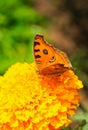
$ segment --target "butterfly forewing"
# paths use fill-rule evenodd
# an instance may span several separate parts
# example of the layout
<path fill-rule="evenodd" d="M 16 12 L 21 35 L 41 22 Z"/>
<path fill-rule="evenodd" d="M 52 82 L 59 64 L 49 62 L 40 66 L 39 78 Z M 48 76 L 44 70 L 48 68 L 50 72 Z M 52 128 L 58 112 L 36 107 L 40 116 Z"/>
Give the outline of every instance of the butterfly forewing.
<path fill-rule="evenodd" d="M 37 35 L 35 36 L 34 45 L 34 53 L 35 61 L 37 65 L 37 66 L 39 69 L 40 70 L 48 66 L 50 66 L 50 64 L 49 60 L 51 60 L 51 56 L 52 58 L 55 54 L 54 50 L 53 50 L 52 46 L 49 46 L 44 40 L 43 36 L 39 35 Z"/>

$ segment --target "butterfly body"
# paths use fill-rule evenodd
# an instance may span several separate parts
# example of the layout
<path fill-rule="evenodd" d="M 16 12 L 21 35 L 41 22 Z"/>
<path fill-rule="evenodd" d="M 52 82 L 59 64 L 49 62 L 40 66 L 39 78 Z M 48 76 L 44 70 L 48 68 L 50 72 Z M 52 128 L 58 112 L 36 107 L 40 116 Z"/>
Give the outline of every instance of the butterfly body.
<path fill-rule="evenodd" d="M 34 55 L 36 64 L 38 69 L 39 74 L 46 75 L 60 75 L 66 71 L 70 69 L 74 69 L 73 68 L 65 53 L 61 51 L 60 50 L 55 48 L 49 44 L 45 41 L 43 36 L 38 34 L 35 37 L 34 44 L 34 48 L 33 46 L 34 51 Z"/>

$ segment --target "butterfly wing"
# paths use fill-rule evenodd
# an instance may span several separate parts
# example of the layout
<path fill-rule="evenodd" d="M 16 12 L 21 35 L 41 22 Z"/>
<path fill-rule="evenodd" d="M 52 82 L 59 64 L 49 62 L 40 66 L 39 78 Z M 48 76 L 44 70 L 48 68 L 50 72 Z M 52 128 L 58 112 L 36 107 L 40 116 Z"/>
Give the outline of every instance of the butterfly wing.
<path fill-rule="evenodd" d="M 42 35 L 38 35 L 38 33 L 35 37 L 34 44 L 34 49 L 33 47 L 34 53 L 35 61 L 39 70 L 40 70 L 48 66 L 50 66 L 50 60 L 56 60 L 54 59 L 53 58 L 54 54 L 55 56 L 55 50 L 54 52 L 53 47 L 47 44 L 45 40 L 44 42 L 44 37 Z"/>
<path fill-rule="evenodd" d="M 47 75 L 56 74 L 60 74 L 64 72 L 69 69 L 72 69 L 72 66 L 65 53 L 61 51 L 58 49 L 57 49 L 50 45 L 45 41 L 43 36 L 38 34 L 35 36 L 34 45 L 34 46 L 33 50 L 34 48 L 34 53 L 35 61 L 37 65 L 38 71 L 39 69 L 39 74 Z"/>

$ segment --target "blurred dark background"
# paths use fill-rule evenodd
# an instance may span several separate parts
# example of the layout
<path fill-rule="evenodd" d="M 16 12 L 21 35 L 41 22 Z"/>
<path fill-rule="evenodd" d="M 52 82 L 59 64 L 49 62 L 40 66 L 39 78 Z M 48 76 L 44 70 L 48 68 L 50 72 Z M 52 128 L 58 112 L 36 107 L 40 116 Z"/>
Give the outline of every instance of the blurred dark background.
<path fill-rule="evenodd" d="M 78 111 L 76 115 L 73 119 L 77 124 L 67 128 L 62 128 L 65 130 L 79 130 L 79 126 L 80 127 L 84 130 L 88 130 L 88 42 L 87 44 L 88 38 L 88 0 L 56 0 L 38 0 L 40 1 L 32 0 L 2 0 L 4 1 L 0 1 L 0 74 L 3 75 L 8 68 L 8 67 L 17 62 L 23 62 L 25 61 L 29 63 L 33 61 L 34 61 L 33 56 L 32 48 L 35 35 L 39 33 L 39 34 L 43 34 L 45 38 L 48 42 L 53 44 L 56 47 L 66 52 L 71 60 L 72 64 L 75 69 L 75 73 L 78 75 L 79 79 L 83 81 L 84 88 L 81 91 L 81 97 L 80 106 Z"/>

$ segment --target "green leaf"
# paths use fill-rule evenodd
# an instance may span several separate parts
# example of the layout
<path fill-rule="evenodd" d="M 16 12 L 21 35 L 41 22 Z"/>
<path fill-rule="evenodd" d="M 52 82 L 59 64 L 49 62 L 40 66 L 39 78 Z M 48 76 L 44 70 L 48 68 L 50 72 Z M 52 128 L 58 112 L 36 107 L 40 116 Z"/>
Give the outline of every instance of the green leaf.
<path fill-rule="evenodd" d="M 74 121 L 79 121 L 87 119 L 86 118 L 84 113 L 79 113 L 74 116 L 70 118 Z"/>
<path fill-rule="evenodd" d="M 72 117 L 70 118 L 74 121 L 79 121 L 86 120 L 84 121 L 88 122 L 88 112 L 83 112 L 85 113 L 81 112 Z"/>

